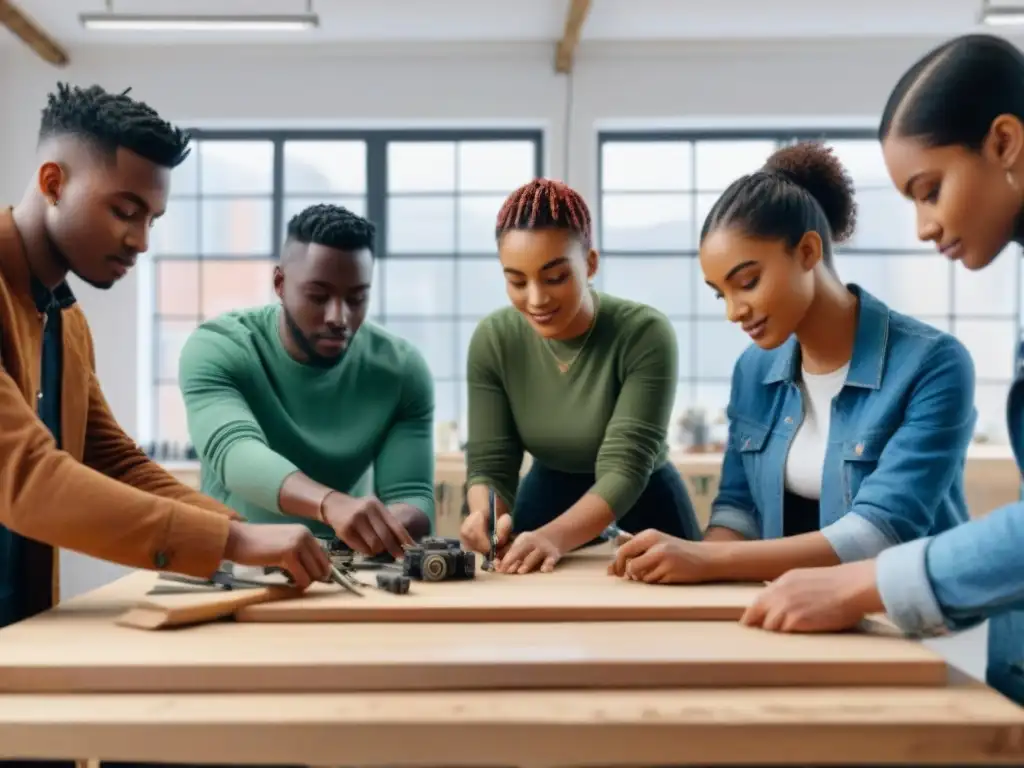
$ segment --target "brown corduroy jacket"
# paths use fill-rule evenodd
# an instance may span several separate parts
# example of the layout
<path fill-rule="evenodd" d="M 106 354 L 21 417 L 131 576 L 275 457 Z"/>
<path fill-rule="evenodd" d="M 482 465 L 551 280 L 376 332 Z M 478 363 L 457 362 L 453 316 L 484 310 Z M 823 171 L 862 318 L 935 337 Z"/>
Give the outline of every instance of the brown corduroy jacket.
<path fill-rule="evenodd" d="M 59 595 L 58 561 L 53 548 L 64 548 L 129 567 L 172 571 L 202 577 L 212 574 L 223 558 L 231 519 L 241 519 L 233 510 L 181 483 L 147 456 L 117 424 L 103 395 L 95 371 L 93 340 L 82 310 L 74 304 L 62 310 L 63 352 L 61 391 L 61 449 L 36 413 L 35 404 L 40 382 L 43 324 L 31 292 L 31 278 L 21 238 L 10 208 L 0 209 L 0 488 L 0 524 L 44 546 L 31 546 L 21 581 L 34 594 L 30 601 L 39 611 L 57 603 Z"/>

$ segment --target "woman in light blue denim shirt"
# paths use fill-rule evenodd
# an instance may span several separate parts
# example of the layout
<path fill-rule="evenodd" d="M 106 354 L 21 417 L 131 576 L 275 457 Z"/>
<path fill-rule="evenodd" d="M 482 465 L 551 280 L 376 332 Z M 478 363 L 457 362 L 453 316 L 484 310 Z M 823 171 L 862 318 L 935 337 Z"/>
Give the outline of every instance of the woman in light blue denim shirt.
<path fill-rule="evenodd" d="M 933 243 L 947 257 L 974 271 L 987 267 L 1010 243 L 1024 244 L 1024 55 L 1009 42 L 994 36 L 970 35 L 954 39 L 930 52 L 901 78 L 886 105 L 879 133 L 886 164 L 895 186 L 916 206 L 919 238 Z M 1024 705 L 1024 503 L 1015 502 L 949 531 L 886 549 L 876 559 L 834 567 L 792 571 L 764 590 L 742 621 L 778 631 L 831 631 L 849 628 L 869 613 L 885 611 L 908 634 L 924 638 L 968 628 L 990 617 L 987 683 L 1015 701 Z M 1024 378 L 1019 372 L 1007 402 L 1008 430 L 1018 466 L 1024 472 Z"/>
<path fill-rule="evenodd" d="M 965 347 L 954 336 L 893 310 L 857 285 L 844 285 L 832 263 L 832 243 L 851 235 L 855 218 L 853 185 L 838 159 L 823 144 L 806 142 L 778 150 L 761 169 L 732 183 L 711 209 L 701 234 L 700 262 L 708 287 L 723 299 L 728 319 L 743 326 L 754 342 L 735 363 L 728 412 L 730 424 L 720 483 L 704 542 L 684 541 L 650 530 L 621 547 L 611 571 L 648 582 L 753 581 L 772 579 L 793 568 L 831 565 L 874 557 L 884 548 L 960 525 L 968 519 L 963 490 L 964 461 L 975 423 L 973 363 Z"/>

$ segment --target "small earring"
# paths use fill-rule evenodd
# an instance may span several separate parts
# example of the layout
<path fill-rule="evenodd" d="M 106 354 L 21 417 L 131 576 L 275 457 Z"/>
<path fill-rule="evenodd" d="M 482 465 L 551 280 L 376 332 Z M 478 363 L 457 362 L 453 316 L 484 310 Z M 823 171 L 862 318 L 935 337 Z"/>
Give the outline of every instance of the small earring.
<path fill-rule="evenodd" d="M 1019 186 L 1011 171 L 1007 170 L 1006 174 L 1006 178 L 1009 185 L 1015 190 L 1019 190 Z"/>

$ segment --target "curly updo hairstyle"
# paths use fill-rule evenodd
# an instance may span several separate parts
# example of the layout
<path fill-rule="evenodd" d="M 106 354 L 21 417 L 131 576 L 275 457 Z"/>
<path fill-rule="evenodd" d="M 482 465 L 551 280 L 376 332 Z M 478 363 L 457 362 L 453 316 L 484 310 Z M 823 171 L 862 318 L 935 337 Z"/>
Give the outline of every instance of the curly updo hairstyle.
<path fill-rule="evenodd" d="M 847 240 L 854 232 L 857 212 L 853 181 L 831 148 L 816 142 L 801 142 L 778 150 L 769 157 L 763 168 L 734 181 L 718 199 L 705 219 L 701 233 L 701 243 L 712 232 L 725 227 L 737 229 L 752 237 L 783 241 L 788 249 L 794 249 L 808 231 L 818 232 L 823 244 L 823 259 L 828 268 L 833 269 L 832 245 Z"/>

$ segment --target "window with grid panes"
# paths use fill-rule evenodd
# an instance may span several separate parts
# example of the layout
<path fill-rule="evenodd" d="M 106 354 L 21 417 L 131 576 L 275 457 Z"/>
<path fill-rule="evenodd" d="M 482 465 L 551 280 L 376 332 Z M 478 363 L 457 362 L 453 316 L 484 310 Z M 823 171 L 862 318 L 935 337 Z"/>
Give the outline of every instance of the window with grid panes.
<path fill-rule="evenodd" d="M 177 362 L 183 342 L 199 323 L 222 312 L 273 302 L 272 272 L 289 218 L 310 204 L 337 203 L 377 223 L 378 251 L 369 318 L 410 340 L 422 351 L 436 379 L 436 422 L 454 422 L 458 433 L 465 437 L 465 350 L 476 322 L 507 301 L 493 236 L 495 216 L 508 192 L 541 173 L 542 139 L 541 131 L 483 131 L 247 132 L 196 132 L 192 156 L 174 172 L 167 214 L 155 227 L 149 250 L 152 302 L 140 302 L 152 316 L 151 378 L 140 423 L 141 441 L 161 452 L 164 444 L 181 450 L 188 442 L 187 424 L 177 381 Z"/>
<path fill-rule="evenodd" d="M 602 258 L 598 285 L 603 290 L 651 304 L 672 317 L 680 349 L 680 379 L 673 422 L 691 407 L 703 408 L 712 422 L 723 413 L 729 397 L 729 381 L 734 361 L 750 341 L 737 325 L 727 322 L 724 306 L 704 283 L 697 256 L 700 228 L 712 204 L 733 180 L 760 167 L 776 148 L 798 140 L 822 140 L 832 146 L 855 183 L 858 208 L 857 233 L 835 251 L 836 267 L 843 282 L 859 284 L 893 308 L 954 334 L 964 342 L 974 358 L 977 376 L 978 440 L 1006 443 L 1005 400 L 1014 371 L 1015 351 L 1021 325 L 1022 286 L 1019 247 L 1011 245 L 986 271 L 970 272 L 943 259 L 932 245 L 917 240 L 914 207 L 891 186 L 876 139 L 870 131 L 825 131 L 805 132 L 605 132 L 599 138 L 598 240 Z M 675 423 L 669 434 L 678 440 Z"/>

